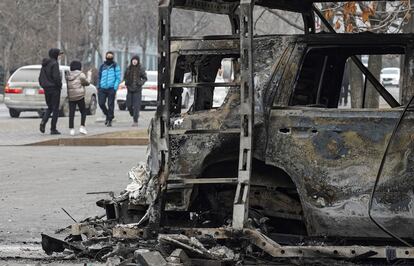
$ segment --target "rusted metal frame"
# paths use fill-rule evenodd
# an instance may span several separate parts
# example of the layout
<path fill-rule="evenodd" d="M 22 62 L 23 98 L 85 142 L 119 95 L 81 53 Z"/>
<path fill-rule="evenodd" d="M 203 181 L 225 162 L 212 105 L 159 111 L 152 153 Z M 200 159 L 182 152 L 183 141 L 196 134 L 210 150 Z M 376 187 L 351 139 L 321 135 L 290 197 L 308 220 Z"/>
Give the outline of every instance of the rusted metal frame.
<path fill-rule="evenodd" d="M 240 95 L 241 99 L 240 104 L 240 124 L 241 128 L 240 139 L 239 162 L 238 177 L 238 184 L 236 190 L 233 209 L 233 219 L 232 228 L 242 230 L 248 218 L 249 198 L 252 161 L 252 142 L 254 119 L 254 98 L 253 69 L 253 15 L 254 1 L 250 0 L 241 0 L 240 5 L 240 49 L 241 71 L 240 69 L 241 78 Z"/>
<path fill-rule="evenodd" d="M 360 245 L 347 246 L 283 246 L 274 241 L 256 229 L 244 229 L 241 231 L 235 231 L 230 228 L 191 228 L 169 227 L 165 227 L 161 230 L 163 234 L 182 234 L 191 237 L 220 240 L 232 238 L 236 236 L 249 241 L 256 246 L 275 258 L 292 258 L 296 257 L 307 258 L 316 258 L 321 257 L 330 258 L 365 259 L 369 258 L 394 259 L 414 259 L 414 248 L 410 247 L 371 246 L 358 246 Z M 118 225 L 112 229 L 114 238 L 127 239 L 135 239 L 144 237 L 144 229 L 139 228 L 137 224 L 129 224 L 125 225 Z"/>
<path fill-rule="evenodd" d="M 79 236 L 83 234 L 86 235 L 88 239 L 94 237 L 98 236 L 98 232 L 94 229 L 93 224 L 87 223 L 77 223 L 72 225 L 71 226 L 71 235 L 75 236 Z"/>
<path fill-rule="evenodd" d="M 236 2 L 230 3 L 232 2 L 222 2 L 218 3 L 213 1 L 199 0 L 174 0 L 173 3 L 173 7 L 176 8 L 186 9 L 196 11 L 212 13 L 221 14 L 229 14 L 233 13 L 234 9 L 237 7 L 238 3 Z"/>
<path fill-rule="evenodd" d="M 203 134 L 240 134 L 240 129 L 238 128 L 230 128 L 228 129 L 219 130 L 209 129 L 195 129 L 191 130 L 183 129 L 173 129 L 169 131 L 169 134 L 172 135 L 181 135 L 185 134 L 187 135 L 198 134 L 196 135 Z"/>
<path fill-rule="evenodd" d="M 187 178 L 183 179 L 169 180 L 169 185 L 170 183 L 173 184 L 237 184 L 238 179 L 236 178 L 229 178 L 223 177 L 221 178 Z"/>
<path fill-rule="evenodd" d="M 169 149 L 168 145 L 169 139 L 168 133 L 170 121 L 170 70 L 170 55 L 171 17 L 171 4 L 170 0 L 161 0 L 159 3 L 159 22 L 158 45 L 158 100 L 157 111 L 158 137 L 157 141 L 159 146 L 159 156 L 160 168 L 159 175 L 160 189 L 159 200 L 155 207 L 157 214 L 156 220 L 151 222 L 150 228 L 151 227 L 156 230 L 159 228 L 164 207 L 164 195 L 167 188 L 166 183 L 169 173 Z"/>
<path fill-rule="evenodd" d="M 191 228 L 169 227 L 162 227 L 162 234 L 181 234 L 185 235 L 189 237 L 208 238 L 221 239 L 227 239 L 231 237 L 232 231 L 227 228 Z M 115 238 L 127 239 L 131 239 L 142 238 L 144 235 L 144 229 L 140 228 L 138 224 L 127 224 L 125 225 L 119 225 L 115 226 L 112 230 L 113 236 Z"/>
<path fill-rule="evenodd" d="M 171 88 L 177 88 L 186 87 L 190 88 L 203 87 L 237 87 L 241 86 L 237 83 L 232 82 L 230 83 L 223 83 L 205 82 L 198 82 L 196 83 L 175 83 L 170 85 Z"/>
<path fill-rule="evenodd" d="M 295 257 L 306 258 L 318 258 L 322 257 L 326 258 L 368 259 L 387 259 L 391 260 L 400 259 L 414 259 L 414 249 L 412 248 L 393 247 L 375 246 L 283 246 L 279 248 L 262 249 L 271 256 L 278 258 L 291 258 Z"/>
<path fill-rule="evenodd" d="M 315 18 L 313 12 L 309 11 L 302 13 L 302 17 L 304 24 L 304 33 L 307 34 L 315 33 Z M 311 8 L 308 9 L 311 10 Z"/>
<path fill-rule="evenodd" d="M 372 84 L 377 91 L 392 108 L 394 108 L 400 106 L 400 104 L 394 98 L 382 85 L 368 69 L 363 64 L 360 59 L 356 56 L 351 56 L 352 61 L 354 62 L 359 69 Z M 337 33 L 336 32 L 320 11 L 318 8 L 313 5 L 313 9 L 314 11 L 318 16 L 330 32 L 335 33 Z"/>

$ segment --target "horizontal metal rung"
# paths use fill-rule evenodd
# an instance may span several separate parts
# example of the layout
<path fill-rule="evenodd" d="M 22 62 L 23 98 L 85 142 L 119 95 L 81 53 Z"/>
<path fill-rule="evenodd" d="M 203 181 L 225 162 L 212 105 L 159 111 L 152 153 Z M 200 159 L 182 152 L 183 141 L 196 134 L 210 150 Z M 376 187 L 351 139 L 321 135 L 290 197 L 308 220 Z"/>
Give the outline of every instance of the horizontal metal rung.
<path fill-rule="evenodd" d="M 188 179 L 184 178 L 182 179 L 178 179 L 168 180 L 168 183 L 171 184 L 235 184 L 239 181 L 238 180 L 237 178 L 194 178 Z"/>
<path fill-rule="evenodd" d="M 193 134 L 238 134 L 240 133 L 240 129 L 236 128 L 234 129 L 216 130 L 209 130 L 203 129 L 197 130 L 179 129 L 169 130 L 169 135 L 174 135 Z"/>
<path fill-rule="evenodd" d="M 188 88 L 205 87 L 239 87 L 240 85 L 240 84 L 235 82 L 223 83 L 205 82 L 200 82 L 196 83 L 175 83 L 170 85 L 171 88 L 179 88 L 184 87 Z"/>

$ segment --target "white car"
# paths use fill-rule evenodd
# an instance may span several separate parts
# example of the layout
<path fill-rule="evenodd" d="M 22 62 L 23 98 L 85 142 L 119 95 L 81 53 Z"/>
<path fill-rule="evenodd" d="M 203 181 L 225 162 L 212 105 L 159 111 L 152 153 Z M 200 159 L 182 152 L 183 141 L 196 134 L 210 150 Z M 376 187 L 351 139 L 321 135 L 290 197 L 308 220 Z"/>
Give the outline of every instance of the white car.
<path fill-rule="evenodd" d="M 28 66 L 21 67 L 14 72 L 7 82 L 4 93 L 4 104 L 8 107 L 10 116 L 14 118 L 19 117 L 21 112 L 28 111 L 37 111 L 41 118 L 47 106 L 45 101 L 44 90 L 39 86 L 38 78 L 40 73 L 41 65 L 30 65 Z M 67 66 L 60 66 L 60 68 L 62 79 L 62 86 L 60 104 L 59 108 L 61 116 L 68 116 L 69 112 L 69 104 L 67 96 L 67 86 L 64 71 L 71 69 Z M 85 101 L 88 115 L 94 115 L 97 107 L 97 92 L 96 87 L 92 85 L 85 86 L 86 95 L 85 96 Z"/>
<path fill-rule="evenodd" d="M 396 67 L 392 67 L 388 68 L 384 68 L 381 70 L 380 79 L 381 83 L 385 86 L 391 85 L 392 86 L 399 86 L 400 76 L 400 69 Z"/>
<path fill-rule="evenodd" d="M 142 91 L 141 106 L 141 110 L 144 110 L 148 106 L 153 106 L 153 107 L 157 106 L 158 84 L 158 71 L 146 71 L 148 80 L 143 86 Z M 117 91 L 116 98 L 117 103 L 120 110 L 125 110 L 126 108 L 127 89 L 123 81 L 119 86 Z M 190 100 L 190 92 L 186 89 L 183 90 L 182 105 L 185 109 L 188 107 Z"/>

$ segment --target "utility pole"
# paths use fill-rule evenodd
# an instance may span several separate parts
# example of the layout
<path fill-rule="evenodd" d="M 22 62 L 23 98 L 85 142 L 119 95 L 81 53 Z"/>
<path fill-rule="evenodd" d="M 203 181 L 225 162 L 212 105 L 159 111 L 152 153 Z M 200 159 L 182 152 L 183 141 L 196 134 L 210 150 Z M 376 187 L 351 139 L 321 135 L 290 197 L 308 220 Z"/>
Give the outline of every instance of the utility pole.
<path fill-rule="evenodd" d="M 61 26 L 62 22 L 61 3 L 61 0 L 57 0 L 58 6 L 58 33 L 57 48 L 60 49 L 61 49 L 61 43 L 62 41 L 61 36 L 62 30 Z"/>
<path fill-rule="evenodd" d="M 102 44 L 102 48 L 101 53 L 103 57 L 108 50 L 109 48 L 109 0 L 103 0 L 103 27 Z"/>
<path fill-rule="evenodd" d="M 62 48 L 62 15 L 61 4 L 61 0 L 57 0 L 58 6 L 58 33 L 57 48 L 61 50 Z M 61 60 L 58 59 L 58 60 L 61 65 Z"/>

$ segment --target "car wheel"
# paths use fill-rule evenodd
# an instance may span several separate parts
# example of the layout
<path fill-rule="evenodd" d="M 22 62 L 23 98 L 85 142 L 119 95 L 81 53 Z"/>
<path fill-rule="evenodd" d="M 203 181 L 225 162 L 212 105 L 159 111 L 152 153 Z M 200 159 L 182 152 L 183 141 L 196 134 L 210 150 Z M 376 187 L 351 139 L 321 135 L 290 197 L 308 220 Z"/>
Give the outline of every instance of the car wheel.
<path fill-rule="evenodd" d="M 89 108 L 87 110 L 87 115 L 94 115 L 96 114 L 97 104 L 97 100 L 95 95 L 92 95 L 91 100 L 89 106 Z"/>
<path fill-rule="evenodd" d="M 184 101 L 183 108 L 188 108 L 189 106 L 189 104 L 190 98 L 188 94 L 186 94 L 185 97 Z"/>
<path fill-rule="evenodd" d="M 64 102 L 60 111 L 60 115 L 61 117 L 65 117 L 69 116 L 69 102 L 67 98 Z"/>
<path fill-rule="evenodd" d="M 121 103 L 118 104 L 119 109 L 123 111 L 126 110 L 126 105 L 124 102 L 123 104 Z"/>
<path fill-rule="evenodd" d="M 9 112 L 10 116 L 13 118 L 17 118 L 19 117 L 21 112 L 15 109 L 11 108 L 10 107 Z"/>
<path fill-rule="evenodd" d="M 145 105 L 141 105 L 140 109 L 141 111 L 145 110 L 146 106 Z"/>

